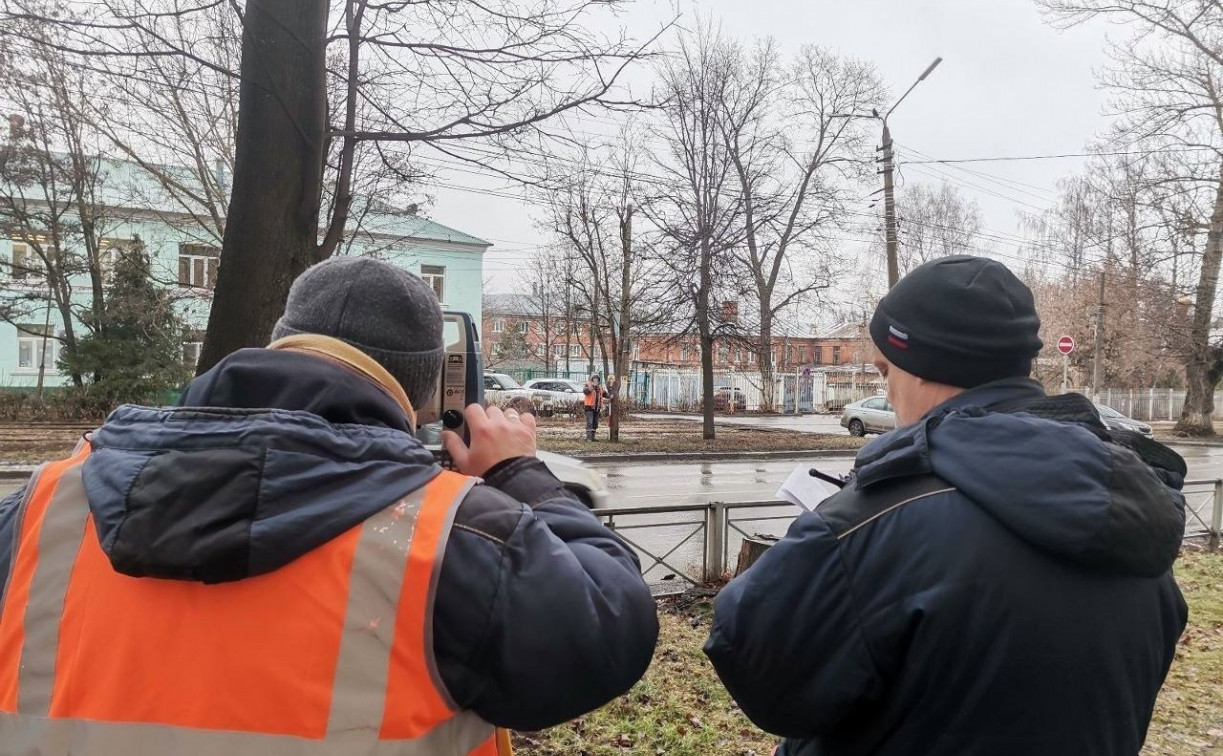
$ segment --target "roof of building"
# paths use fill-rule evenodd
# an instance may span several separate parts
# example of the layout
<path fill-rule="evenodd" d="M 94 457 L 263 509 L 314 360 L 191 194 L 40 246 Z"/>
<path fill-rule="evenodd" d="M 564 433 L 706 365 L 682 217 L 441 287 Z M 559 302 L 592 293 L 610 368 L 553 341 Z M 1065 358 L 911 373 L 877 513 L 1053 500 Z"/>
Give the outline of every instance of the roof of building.
<path fill-rule="evenodd" d="M 529 297 L 518 293 L 491 293 L 484 295 L 482 308 L 485 315 L 531 317 L 538 316 Z"/>
<path fill-rule="evenodd" d="M 362 222 L 363 232 L 408 239 L 442 242 L 473 246 L 492 247 L 491 243 L 473 235 L 460 231 L 427 218 L 406 212 L 388 213 L 371 213 L 365 216 Z"/>
<path fill-rule="evenodd" d="M 204 206 L 192 207 L 184 192 L 171 195 L 156 176 L 136 162 L 103 157 L 98 173 L 97 199 L 104 206 L 173 215 L 204 214 Z M 417 214 L 415 207 L 399 208 L 378 200 L 368 200 L 358 197 L 354 201 L 349 224 L 349 233 L 358 232 L 408 241 L 440 242 L 487 248 L 493 246 L 490 242 Z M 191 190 L 199 186 L 199 176 L 191 170 L 174 166 L 156 166 L 155 170 L 164 173 Z M 359 218 L 360 229 L 351 228 Z"/>
<path fill-rule="evenodd" d="M 861 337 L 863 328 L 863 324 L 856 322 L 850 322 L 837 325 L 816 334 L 814 338 L 819 339 L 835 340 L 839 339 L 844 340 L 857 339 Z"/>

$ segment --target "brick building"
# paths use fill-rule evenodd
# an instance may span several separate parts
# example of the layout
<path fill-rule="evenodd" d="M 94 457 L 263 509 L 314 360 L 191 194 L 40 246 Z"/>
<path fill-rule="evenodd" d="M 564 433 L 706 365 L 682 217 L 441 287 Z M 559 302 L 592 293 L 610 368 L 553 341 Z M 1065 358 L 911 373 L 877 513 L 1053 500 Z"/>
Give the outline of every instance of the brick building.
<path fill-rule="evenodd" d="M 485 297 L 483 312 L 482 337 L 485 365 L 491 370 L 528 370 L 546 372 L 582 371 L 590 361 L 591 347 L 590 323 L 579 315 L 567 318 L 561 313 L 546 315 L 532 298 L 514 294 L 498 294 Z M 871 352 L 864 324 L 844 324 L 809 337 L 784 335 L 773 337 L 774 367 L 777 372 L 787 372 L 813 366 L 858 365 L 871 362 Z M 699 338 L 695 335 L 653 333 L 640 335 L 632 345 L 632 360 L 636 369 L 699 369 L 701 364 Z M 721 339 L 714 343 L 714 370 L 754 371 L 758 369 L 758 356 L 743 340 Z M 593 362 L 602 369 L 603 359 L 596 340 Z"/>

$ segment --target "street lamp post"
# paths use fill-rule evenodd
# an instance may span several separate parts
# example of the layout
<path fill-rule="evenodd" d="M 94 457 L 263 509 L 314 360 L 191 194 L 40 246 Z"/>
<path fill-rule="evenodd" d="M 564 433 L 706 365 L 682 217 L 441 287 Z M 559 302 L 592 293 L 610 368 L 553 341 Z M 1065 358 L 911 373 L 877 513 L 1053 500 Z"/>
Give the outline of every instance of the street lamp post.
<path fill-rule="evenodd" d="M 882 140 L 885 205 L 885 229 L 889 288 L 894 287 L 899 278 L 898 261 L 898 234 L 895 204 L 894 181 L 894 156 L 893 143 L 888 120 L 896 109 L 918 85 L 928 77 L 941 63 L 943 59 L 938 56 L 914 83 L 893 105 L 882 118 L 883 129 Z"/>

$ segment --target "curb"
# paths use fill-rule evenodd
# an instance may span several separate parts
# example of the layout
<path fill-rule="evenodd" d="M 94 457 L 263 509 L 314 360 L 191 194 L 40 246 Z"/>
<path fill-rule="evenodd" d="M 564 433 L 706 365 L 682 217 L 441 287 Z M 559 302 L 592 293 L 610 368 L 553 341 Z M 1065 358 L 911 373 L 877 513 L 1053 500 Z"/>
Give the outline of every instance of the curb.
<path fill-rule="evenodd" d="M 1167 446 L 1180 446 L 1202 448 L 1223 448 L 1223 440 L 1213 441 L 1205 441 L 1188 439 L 1170 438 L 1158 438 L 1157 436 L 1156 441 Z"/>
<path fill-rule="evenodd" d="M 568 454 L 567 456 L 589 463 L 697 462 L 702 461 L 747 461 L 781 459 L 847 457 L 855 457 L 858 449 L 846 450 L 789 450 L 758 452 L 682 452 L 678 453 L 656 452 L 644 452 L 629 454 Z"/>

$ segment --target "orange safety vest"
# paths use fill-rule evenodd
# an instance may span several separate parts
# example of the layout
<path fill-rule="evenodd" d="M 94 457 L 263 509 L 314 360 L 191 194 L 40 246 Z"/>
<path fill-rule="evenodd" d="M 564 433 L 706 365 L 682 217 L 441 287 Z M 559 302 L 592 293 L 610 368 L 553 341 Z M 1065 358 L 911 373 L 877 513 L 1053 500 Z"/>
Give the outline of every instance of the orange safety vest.
<path fill-rule="evenodd" d="M 72 458 L 42 467 L 21 504 L 15 552 L 0 617 L 0 751 L 6 754 L 106 756 L 313 756 L 505 756 L 509 736 L 452 703 L 439 677 L 432 648 L 432 601 L 453 515 L 473 480 L 445 471 L 422 489 L 277 571 L 221 585 L 132 577 L 115 572 L 97 539 L 82 481 L 82 466 L 90 451 L 84 443 Z"/>
<path fill-rule="evenodd" d="M 596 408 L 601 397 L 602 385 L 597 386 L 587 386 L 592 390 L 584 395 L 584 406 L 588 408 Z"/>

